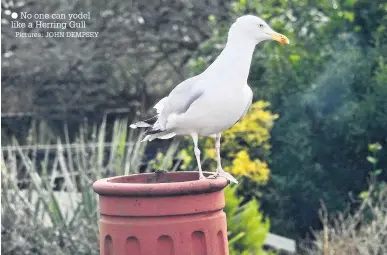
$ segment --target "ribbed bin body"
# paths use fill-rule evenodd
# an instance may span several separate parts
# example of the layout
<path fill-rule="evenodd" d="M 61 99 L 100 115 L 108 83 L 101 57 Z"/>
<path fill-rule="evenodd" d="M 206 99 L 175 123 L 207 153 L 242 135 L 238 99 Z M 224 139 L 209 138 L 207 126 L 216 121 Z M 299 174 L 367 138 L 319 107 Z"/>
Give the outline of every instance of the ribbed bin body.
<path fill-rule="evenodd" d="M 197 180 L 198 174 L 194 172 L 173 172 L 175 173 L 144 174 L 116 177 L 99 180 L 92 186 L 99 195 L 100 209 L 100 255 L 107 255 L 228 255 L 228 249 L 226 216 L 223 210 L 225 204 L 223 190 L 227 183 L 224 178 L 215 179 Z"/>

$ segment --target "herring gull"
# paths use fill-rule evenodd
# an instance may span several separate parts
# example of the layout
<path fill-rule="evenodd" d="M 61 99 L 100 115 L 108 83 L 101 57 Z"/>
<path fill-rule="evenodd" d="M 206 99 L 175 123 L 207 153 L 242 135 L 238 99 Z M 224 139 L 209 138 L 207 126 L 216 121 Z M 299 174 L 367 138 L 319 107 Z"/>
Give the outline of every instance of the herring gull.
<path fill-rule="evenodd" d="M 199 171 L 199 179 L 206 178 L 203 174 L 200 159 L 200 150 L 198 146 L 198 136 L 214 137 L 217 159 L 217 168 L 213 177 L 223 176 L 233 183 L 238 183 L 236 179 L 221 167 L 220 147 L 221 133 L 235 124 L 246 114 L 252 102 L 253 94 L 247 83 L 248 75 L 255 46 L 259 43 L 266 40 L 275 40 L 283 44 L 290 44 L 287 37 L 274 31 L 265 21 L 258 17 L 251 15 L 245 15 L 237 19 L 229 29 L 226 46 L 214 62 L 203 72 L 182 82 L 173 89 L 168 96 L 160 100 L 154 107 L 158 113 L 153 118 L 130 125 L 131 128 L 145 127 L 149 128 L 143 141 L 151 141 L 155 139 L 168 139 L 178 135 L 191 136 L 194 144 L 194 151 Z"/>

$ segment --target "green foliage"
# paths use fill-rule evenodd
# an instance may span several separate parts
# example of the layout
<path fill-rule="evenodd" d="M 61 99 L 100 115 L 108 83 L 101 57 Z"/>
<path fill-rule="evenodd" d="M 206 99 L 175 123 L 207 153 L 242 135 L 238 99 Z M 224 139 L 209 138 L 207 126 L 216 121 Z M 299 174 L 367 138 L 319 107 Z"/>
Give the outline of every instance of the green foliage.
<path fill-rule="evenodd" d="M 15 139 L 12 146 L 4 147 L 1 160 L 2 210 L 2 245 L 1 250 L 2 254 L 64 254 L 83 254 L 88 255 L 99 254 L 98 246 L 98 222 L 99 218 L 97 200 L 97 196 L 91 188 L 92 183 L 98 179 L 110 176 L 138 173 L 141 166 L 141 161 L 144 157 L 146 143 L 141 143 L 142 135 L 130 130 L 128 133 L 126 121 L 115 121 L 111 138 L 106 136 L 106 123 L 102 124 L 99 128 L 93 126 L 91 136 L 82 128 L 75 145 L 63 144 L 59 139 L 55 146 L 46 148 L 36 144 L 31 140 L 31 147 L 20 146 Z M 236 195 L 236 187 L 225 189 L 226 202 L 225 211 L 227 215 L 230 243 L 230 254 L 238 255 L 267 254 L 262 249 L 263 243 L 269 230 L 269 221 L 263 217 L 259 210 L 258 202 L 253 200 L 241 206 L 242 197 Z M 163 157 L 160 153 L 144 167 L 148 170 L 156 167 L 173 171 L 171 160 L 176 153 L 179 143 L 172 143 Z M 58 178 L 64 180 L 60 186 L 55 182 Z M 43 150 L 44 154 L 43 159 L 38 156 Z M 54 151 L 54 158 L 52 158 L 50 151 Z M 24 185 L 24 189 L 20 189 L 19 185 Z"/>
<path fill-rule="evenodd" d="M 345 212 L 335 213 L 333 218 L 331 213 L 329 219 L 327 212 L 322 213 L 323 230 L 314 233 L 315 240 L 313 240 L 312 244 L 305 248 L 305 254 L 310 255 L 320 254 L 329 255 L 354 254 L 368 255 L 383 254 L 387 254 L 387 235 L 385 234 L 387 230 L 387 186 L 384 186 L 380 191 L 377 197 L 370 197 L 364 200 L 358 210 L 352 214 Z M 372 185 L 368 191 L 372 193 Z"/>
<path fill-rule="evenodd" d="M 259 205 L 256 200 L 252 200 L 241 206 L 240 205 L 243 198 L 236 194 L 237 186 L 232 187 L 228 186 L 225 190 L 226 205 L 224 209 L 227 216 L 227 220 L 229 243 L 229 249 L 230 255 L 268 255 L 269 253 L 265 252 L 262 248 L 267 235 L 268 234 L 270 225 L 268 219 L 264 219 L 263 215 L 259 211 Z"/>
<path fill-rule="evenodd" d="M 91 188 L 92 182 L 103 177 L 135 173 L 139 171 L 146 144 L 140 142 L 142 137 L 135 132 L 127 130 L 127 121 L 115 121 L 114 130 L 111 137 L 105 137 L 106 127 L 105 122 L 99 128 L 94 127 L 89 137 L 84 129 L 80 131 L 76 144 L 64 144 L 58 139 L 57 144 L 51 147 L 42 147 L 31 141 L 31 147 L 20 146 L 15 139 L 12 146 L 2 147 L 1 168 L 2 203 L 1 220 L 2 239 L 1 254 L 19 254 L 48 254 L 83 254 L 88 255 L 99 254 L 98 246 L 98 223 L 99 217 L 97 205 L 97 196 Z M 63 180 L 62 184 L 58 184 L 56 180 Z"/>
<path fill-rule="evenodd" d="M 320 211 L 320 216 L 323 226 L 323 230 L 313 232 L 314 240 L 303 247 L 307 254 L 322 254 L 326 255 L 345 254 L 360 254 L 364 255 L 379 254 L 386 254 L 387 250 L 387 235 L 385 234 L 387 230 L 387 187 L 386 182 L 377 181 L 377 177 L 382 171 L 376 167 L 378 161 L 376 153 L 383 148 L 379 143 L 374 143 L 367 146 L 372 155 L 366 158 L 373 166 L 373 170 L 370 175 L 370 183 L 367 190 L 360 194 L 361 199 L 360 204 L 355 212 L 350 213 L 347 211 L 336 213 L 331 214 L 328 218 L 328 212 L 324 206 Z"/>
<path fill-rule="evenodd" d="M 361 10 L 353 7 L 352 12 L 355 17 L 353 23 L 342 19 L 336 12 L 326 11 L 329 22 L 315 31 L 313 36 L 298 35 L 296 41 L 301 47 L 296 45 L 289 48 L 290 52 L 298 51 L 301 60 L 296 63 L 289 59 L 287 51 L 279 52 L 283 57 L 276 59 L 277 54 L 270 56 L 268 62 L 259 64 L 264 66 L 264 74 L 256 72 L 261 82 L 263 77 L 264 87 L 257 92 L 272 103 L 274 109 L 281 117 L 273 128 L 271 168 L 274 174 L 267 189 L 275 192 L 264 192 L 263 208 L 272 216 L 272 228 L 279 233 L 295 236 L 305 235 L 310 227 L 319 227 L 317 209 L 322 199 L 330 211 L 341 210 L 351 201 L 349 193 L 358 194 L 366 188 L 368 172 L 368 163 L 365 159 L 367 154 L 367 145 L 376 140 L 386 145 L 387 121 L 387 78 L 380 70 L 386 70 L 384 64 L 387 58 L 385 48 L 378 45 L 378 41 L 386 37 L 384 32 L 374 32 L 373 37 L 366 41 L 366 27 L 355 32 L 354 27 L 369 23 L 357 23 Z M 294 223 L 277 220 L 292 214 Z M 374 11 L 364 3 L 363 12 Z M 379 167 L 387 167 L 385 160 Z M 345 8 L 339 4 L 337 8 Z M 371 15 L 366 18 L 373 19 Z M 325 45 L 320 45 L 321 40 Z M 386 178 L 385 174 L 380 178 Z"/>
<path fill-rule="evenodd" d="M 378 198 L 380 195 L 381 191 L 386 189 L 387 185 L 387 181 L 384 181 L 380 179 L 381 174 L 383 174 L 383 169 L 378 168 L 378 164 L 379 160 L 378 156 L 379 152 L 384 148 L 379 143 L 368 144 L 368 149 L 371 155 L 367 156 L 367 160 L 372 166 L 372 170 L 369 175 L 370 180 L 368 181 L 372 184 L 372 189 L 369 189 L 360 193 L 359 197 L 363 199 L 367 199 L 371 196 L 374 198 Z"/>
<path fill-rule="evenodd" d="M 368 167 L 366 146 L 374 141 L 379 141 L 384 148 L 387 144 L 386 138 L 387 128 L 387 67 L 387 6 L 384 0 L 369 1 L 361 0 L 320 1 L 300 0 L 290 2 L 285 0 L 253 1 L 240 0 L 235 2 L 229 16 L 235 18 L 245 13 L 253 13 L 265 18 L 274 29 L 290 38 L 290 45 L 285 46 L 272 42 L 264 42 L 258 46 L 253 57 L 249 80 L 256 99 L 271 102 L 271 110 L 280 116 L 271 132 L 271 153 L 268 161 L 271 172 L 271 177 L 267 186 L 261 187 L 243 184 L 243 191 L 248 199 L 263 194 L 260 199 L 263 211 L 270 215 L 273 232 L 292 237 L 304 237 L 313 228 L 319 227 L 318 209 L 322 199 L 330 211 L 341 210 L 351 201 L 350 194 L 358 195 L 367 187 Z M 216 57 L 226 40 L 228 23 L 218 21 L 211 38 L 201 47 L 199 65 L 193 64 L 193 72 L 199 71 L 198 66 L 204 68 Z M 379 168 L 387 168 L 387 161 L 379 161 Z M 380 173 L 379 179 L 387 179 L 386 173 Z M 386 158 L 387 154 L 383 150 L 379 158 Z M 262 191 L 257 193 L 257 187 Z"/>
<path fill-rule="evenodd" d="M 150 160 L 149 165 L 154 169 L 162 171 L 166 170 L 169 171 L 175 171 L 179 165 L 180 164 L 174 164 L 173 160 L 175 157 L 179 146 L 179 142 L 175 139 L 169 146 L 165 154 L 163 152 L 159 151 L 157 153 L 155 158 Z"/>

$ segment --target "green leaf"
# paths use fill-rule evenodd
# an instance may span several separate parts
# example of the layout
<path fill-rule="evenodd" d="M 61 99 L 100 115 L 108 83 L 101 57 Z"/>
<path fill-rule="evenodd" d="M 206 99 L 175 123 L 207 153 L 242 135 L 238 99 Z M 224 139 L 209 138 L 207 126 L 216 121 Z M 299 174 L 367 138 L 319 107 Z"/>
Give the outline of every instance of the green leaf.
<path fill-rule="evenodd" d="M 290 57 L 289 57 L 292 62 L 295 63 L 299 62 L 300 58 L 301 58 L 300 55 L 296 54 L 291 54 Z"/>
<path fill-rule="evenodd" d="M 374 175 L 377 176 L 381 174 L 382 172 L 382 170 L 380 169 L 378 169 L 374 171 Z"/>
<path fill-rule="evenodd" d="M 225 190 L 226 205 L 224 210 L 227 215 L 227 222 L 229 233 L 229 249 L 231 255 L 252 254 L 267 254 L 262 252 L 262 248 L 270 227 L 269 222 L 259 210 L 259 205 L 257 200 L 251 200 L 242 206 L 240 204 L 243 199 L 244 198 L 236 194 L 237 188 L 236 187 L 227 187 Z"/>
<path fill-rule="evenodd" d="M 371 164 L 375 165 L 376 164 L 378 160 L 374 157 L 370 156 L 367 156 L 367 162 L 368 160 Z"/>
<path fill-rule="evenodd" d="M 214 15 L 209 15 L 208 20 L 212 23 L 216 23 L 216 19 Z"/>
<path fill-rule="evenodd" d="M 378 151 L 382 149 L 382 146 L 378 143 L 372 143 L 374 144 L 370 144 L 369 143 L 368 148 L 370 152 L 374 152 Z"/>
<path fill-rule="evenodd" d="M 343 15 L 343 17 L 351 22 L 353 22 L 354 18 L 354 13 L 352 12 L 344 12 Z"/>
<path fill-rule="evenodd" d="M 364 199 L 366 199 L 369 195 L 370 194 L 366 191 L 364 191 L 359 194 L 359 198 Z"/>

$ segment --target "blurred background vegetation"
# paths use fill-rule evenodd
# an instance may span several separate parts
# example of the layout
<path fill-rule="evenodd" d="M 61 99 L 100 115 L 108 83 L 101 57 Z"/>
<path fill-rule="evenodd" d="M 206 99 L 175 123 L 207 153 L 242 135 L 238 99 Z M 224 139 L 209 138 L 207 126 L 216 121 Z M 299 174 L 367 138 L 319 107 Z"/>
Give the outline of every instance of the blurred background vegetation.
<path fill-rule="evenodd" d="M 305 254 L 386 254 L 386 236 L 386 218 L 387 144 L 387 3 L 383 0 L 222 0 L 94 1 L 4 0 L 2 4 L 2 119 L 1 134 L 2 156 L 2 230 L 3 240 L 2 251 L 6 254 L 97 254 L 97 224 L 96 199 L 89 187 L 94 180 L 107 176 L 149 171 L 161 168 L 172 170 L 196 170 L 190 142 L 183 139 L 140 144 L 141 133 L 127 131 L 127 125 L 141 116 L 153 114 L 151 107 L 181 81 L 204 70 L 217 56 L 224 46 L 229 26 L 238 16 L 249 13 L 262 17 L 276 30 L 288 36 L 292 43 L 287 46 L 267 41 L 256 47 L 248 81 L 254 92 L 254 103 L 247 116 L 224 134 L 222 155 L 225 168 L 239 176 L 241 183 L 237 189 L 227 191 L 230 249 L 233 254 L 263 254 L 262 245 L 270 224 L 270 232 L 293 238 L 304 245 Z M 99 38 L 16 38 L 10 26 L 11 17 L 6 10 L 13 12 L 50 13 L 91 12 L 86 31 L 99 31 Z M 213 141 L 202 139 L 205 169 L 214 170 Z M 70 204 L 61 204 L 59 196 L 70 196 L 66 199 Z M 334 214 L 332 220 L 326 212 Z"/>

